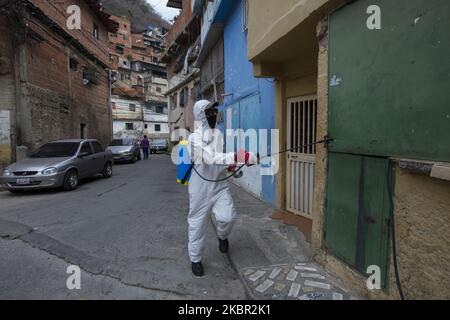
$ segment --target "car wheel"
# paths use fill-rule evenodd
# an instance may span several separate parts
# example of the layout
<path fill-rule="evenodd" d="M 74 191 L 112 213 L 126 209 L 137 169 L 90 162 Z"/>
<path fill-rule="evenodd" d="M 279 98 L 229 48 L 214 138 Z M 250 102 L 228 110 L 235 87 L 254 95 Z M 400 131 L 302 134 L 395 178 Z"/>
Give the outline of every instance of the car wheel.
<path fill-rule="evenodd" d="M 104 178 L 110 178 L 112 176 L 113 172 L 113 167 L 111 163 L 109 162 L 105 164 L 104 168 L 102 173 Z"/>
<path fill-rule="evenodd" d="M 66 191 L 71 191 L 77 189 L 79 182 L 78 174 L 75 170 L 71 170 L 66 174 L 63 185 L 63 189 Z"/>
<path fill-rule="evenodd" d="M 136 163 L 137 161 L 137 157 L 135 154 L 132 159 L 132 163 Z"/>

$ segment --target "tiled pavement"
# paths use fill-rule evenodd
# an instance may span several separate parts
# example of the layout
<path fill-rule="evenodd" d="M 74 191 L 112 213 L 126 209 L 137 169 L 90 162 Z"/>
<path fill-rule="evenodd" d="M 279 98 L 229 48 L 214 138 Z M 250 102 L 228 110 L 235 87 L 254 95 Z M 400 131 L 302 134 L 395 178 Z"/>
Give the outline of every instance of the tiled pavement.
<path fill-rule="evenodd" d="M 235 225 L 233 233 L 230 238 L 230 262 L 238 273 L 246 288 L 249 298 L 260 300 L 337 300 L 362 299 L 350 291 L 343 282 L 327 272 L 319 265 L 312 261 L 312 251 L 302 232 L 296 226 L 289 226 L 280 221 L 270 218 L 276 210 L 236 186 L 232 185 L 232 192 L 238 214 L 238 219 Z"/>
<path fill-rule="evenodd" d="M 299 263 L 295 264 L 286 264 L 263 267 L 245 268 L 241 271 L 247 290 L 251 291 L 254 299 L 259 299 L 318 300 L 346 300 L 351 298 L 348 292 L 341 288 L 333 282 L 332 278 L 317 265 L 313 263 Z"/>

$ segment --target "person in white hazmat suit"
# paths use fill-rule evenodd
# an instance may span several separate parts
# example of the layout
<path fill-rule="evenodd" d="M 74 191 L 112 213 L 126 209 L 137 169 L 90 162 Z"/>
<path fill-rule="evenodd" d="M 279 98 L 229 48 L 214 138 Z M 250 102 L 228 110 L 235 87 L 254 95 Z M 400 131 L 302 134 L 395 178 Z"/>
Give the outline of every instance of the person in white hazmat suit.
<path fill-rule="evenodd" d="M 252 165 L 257 164 L 257 157 L 253 154 L 242 150 L 238 153 L 223 153 L 223 143 L 214 132 L 217 120 L 218 108 L 218 103 L 212 103 L 206 100 L 200 100 L 194 106 L 195 132 L 189 136 L 188 150 L 195 168 L 192 172 L 189 182 L 189 214 L 188 218 L 189 230 L 189 243 L 188 248 L 190 259 L 192 263 L 192 271 L 195 276 L 199 277 L 203 276 L 202 254 L 205 243 L 206 231 L 210 210 L 214 214 L 215 218 L 216 233 L 219 240 L 219 250 L 223 253 L 227 253 L 229 248 L 228 237 L 231 231 L 236 216 L 236 212 L 227 181 L 215 182 L 206 181 L 202 178 L 216 181 L 226 177 L 226 168 L 234 168 L 237 163 Z"/>

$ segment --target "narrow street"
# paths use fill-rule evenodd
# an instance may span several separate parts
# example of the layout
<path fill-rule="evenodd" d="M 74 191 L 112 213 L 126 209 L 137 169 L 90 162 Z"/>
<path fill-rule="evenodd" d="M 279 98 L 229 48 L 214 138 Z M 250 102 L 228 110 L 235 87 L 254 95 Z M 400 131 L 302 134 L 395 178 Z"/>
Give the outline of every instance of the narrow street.
<path fill-rule="evenodd" d="M 81 300 L 189 300 L 409 300 L 450 299 L 450 93 L 450 0 L 294 0 L 284 1 L 262 0 L 0 0 L 0 299 Z M 169 150 L 185 161 L 171 162 Z"/>
<path fill-rule="evenodd" d="M 205 277 L 197 280 L 191 273 L 187 250 L 187 216 L 188 204 L 187 189 L 175 184 L 176 168 L 167 155 L 152 155 L 148 161 L 141 161 L 135 164 L 122 164 L 114 166 L 114 175 L 111 179 L 95 178 L 84 181 L 76 191 L 67 193 L 59 190 L 30 192 L 22 195 L 14 195 L 8 192 L 0 192 L 1 211 L 0 216 L 0 288 L 0 299 L 241 299 L 246 298 L 244 287 L 226 257 L 219 252 L 214 230 L 210 225 L 205 255 Z M 68 265 L 77 265 L 82 269 L 81 290 L 67 290 L 66 283 L 69 276 L 66 272 Z"/>

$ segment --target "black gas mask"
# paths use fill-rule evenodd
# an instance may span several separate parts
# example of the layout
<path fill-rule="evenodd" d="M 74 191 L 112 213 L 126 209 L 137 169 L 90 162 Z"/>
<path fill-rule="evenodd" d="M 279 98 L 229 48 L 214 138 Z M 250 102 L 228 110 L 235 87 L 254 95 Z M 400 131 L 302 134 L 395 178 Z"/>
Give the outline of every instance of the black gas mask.
<path fill-rule="evenodd" d="M 218 103 L 211 103 L 207 108 L 205 111 L 206 118 L 211 129 L 215 129 L 217 123 L 218 109 Z"/>

